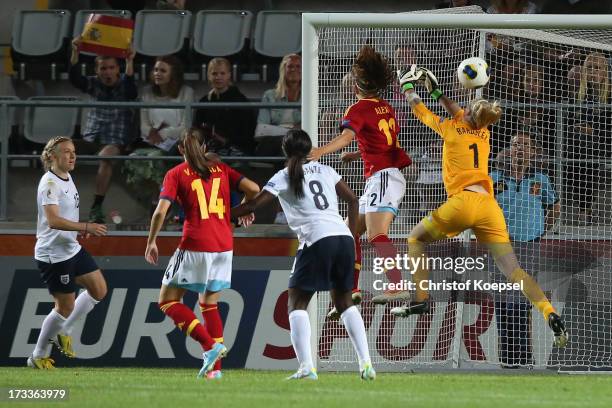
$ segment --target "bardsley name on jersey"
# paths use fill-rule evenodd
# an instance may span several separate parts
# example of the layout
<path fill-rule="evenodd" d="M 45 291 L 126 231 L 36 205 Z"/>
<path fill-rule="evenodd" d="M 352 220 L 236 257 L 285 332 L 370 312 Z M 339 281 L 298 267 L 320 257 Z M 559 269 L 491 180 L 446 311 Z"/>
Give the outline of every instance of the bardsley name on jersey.
<path fill-rule="evenodd" d="M 466 134 L 477 137 L 483 140 L 487 140 L 488 136 L 486 129 L 470 129 L 466 127 L 462 127 L 458 126 L 456 129 L 457 133 L 462 136 Z"/>

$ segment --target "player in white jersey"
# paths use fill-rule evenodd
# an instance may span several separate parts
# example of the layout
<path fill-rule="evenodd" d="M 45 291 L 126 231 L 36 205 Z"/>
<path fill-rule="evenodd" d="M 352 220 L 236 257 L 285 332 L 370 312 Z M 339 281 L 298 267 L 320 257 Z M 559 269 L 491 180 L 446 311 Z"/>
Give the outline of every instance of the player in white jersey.
<path fill-rule="evenodd" d="M 55 302 L 55 307 L 44 320 L 33 354 L 27 359 L 28 366 L 39 369 L 52 369 L 54 362 L 50 357 L 50 343 L 54 343 L 65 356 L 75 358 L 70 335 L 75 323 L 89 312 L 106 295 L 107 289 L 104 277 L 93 259 L 77 241 L 77 232 L 99 236 L 106 235 L 106 226 L 101 224 L 79 222 L 79 195 L 69 172 L 74 169 L 76 158 L 75 149 L 70 137 L 55 137 L 48 142 L 43 151 L 41 158 L 46 172 L 41 178 L 37 192 L 38 213 L 35 256 L 41 276 Z M 86 288 L 75 300 L 76 284 Z"/>
<path fill-rule="evenodd" d="M 358 201 L 351 189 L 332 168 L 317 162 L 307 162 L 307 157 L 312 148 L 310 137 L 303 130 L 290 130 L 283 140 L 282 146 L 287 159 L 287 167 L 275 174 L 255 198 L 231 210 L 232 216 L 243 216 L 251 213 L 257 208 L 270 203 L 278 197 L 290 227 L 298 235 L 299 247 L 289 281 L 289 292 L 288 309 L 292 344 L 300 365 L 298 371 L 288 379 L 318 379 L 312 360 L 310 342 L 310 321 L 306 310 L 310 300 L 316 291 L 330 291 L 334 305 L 340 314 L 359 359 L 361 379 L 373 380 L 376 374 L 371 364 L 363 319 L 351 300 L 351 291 L 353 287 L 353 269 L 355 257 L 355 246 L 353 238 L 357 226 L 358 212 Z M 348 228 L 338 211 L 338 195 L 348 203 Z"/>

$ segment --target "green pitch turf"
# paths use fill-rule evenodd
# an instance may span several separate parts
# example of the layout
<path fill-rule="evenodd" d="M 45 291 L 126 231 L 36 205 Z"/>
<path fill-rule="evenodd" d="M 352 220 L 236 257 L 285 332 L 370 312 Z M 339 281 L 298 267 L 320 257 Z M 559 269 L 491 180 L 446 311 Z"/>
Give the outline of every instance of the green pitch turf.
<path fill-rule="evenodd" d="M 223 380 L 214 382 L 195 379 L 198 369 L 100 368 L 60 368 L 54 371 L 39 371 L 27 368 L 0 367 L 0 387 L 23 388 L 68 388 L 70 393 L 67 401 L 53 402 L 9 402 L 2 396 L 0 406 L 17 408 L 34 407 L 80 408 L 101 407 L 108 408 L 121 407 L 214 408 L 229 407 L 252 408 L 298 407 L 321 408 L 333 407 L 354 408 L 406 407 L 411 408 L 434 407 L 481 407 L 494 408 L 517 407 L 608 407 L 612 407 L 612 375 L 507 374 L 435 373 L 380 373 L 376 381 L 367 383 L 360 380 L 356 373 L 320 373 L 319 381 L 283 381 L 290 372 L 225 370 Z"/>

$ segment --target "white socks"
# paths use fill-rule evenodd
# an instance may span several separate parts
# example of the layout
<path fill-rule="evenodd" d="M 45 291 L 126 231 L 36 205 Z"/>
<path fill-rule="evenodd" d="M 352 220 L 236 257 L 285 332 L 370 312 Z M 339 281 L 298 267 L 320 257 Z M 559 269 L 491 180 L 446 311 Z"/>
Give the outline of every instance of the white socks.
<path fill-rule="evenodd" d="M 370 362 L 370 356 L 367 341 L 365 327 L 361 314 L 355 306 L 351 306 L 340 315 L 355 350 L 358 356 L 360 368 L 361 371 L 364 365 Z"/>
<path fill-rule="evenodd" d="M 89 291 L 83 290 L 78 296 L 75 301 L 74 308 L 72 312 L 66 320 L 62 328 L 62 332 L 67 335 L 71 335 L 74 325 L 79 319 L 89 313 L 99 301 L 95 300 L 88 292 Z"/>
<path fill-rule="evenodd" d="M 289 318 L 291 337 L 291 341 L 297 357 L 301 369 L 307 370 L 311 370 L 313 366 L 310 343 L 311 330 L 309 317 L 307 312 L 304 310 L 294 310 L 289 314 Z"/>
<path fill-rule="evenodd" d="M 60 331 L 66 319 L 53 309 L 44 320 L 41 329 L 33 354 L 33 358 L 41 358 L 48 357 L 50 353 L 50 346 L 49 339 L 55 338 L 55 337 Z"/>

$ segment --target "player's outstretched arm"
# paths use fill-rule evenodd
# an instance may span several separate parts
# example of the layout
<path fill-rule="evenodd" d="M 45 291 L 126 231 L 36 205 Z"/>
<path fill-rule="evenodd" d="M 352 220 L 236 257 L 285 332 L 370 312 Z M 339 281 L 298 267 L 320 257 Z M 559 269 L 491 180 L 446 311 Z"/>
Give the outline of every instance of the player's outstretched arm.
<path fill-rule="evenodd" d="M 260 191 L 258 184 L 244 176 L 240 181 L 238 185 L 238 190 L 246 195 L 245 196 L 243 201 L 245 202 L 249 201 L 255 198 Z"/>
<path fill-rule="evenodd" d="M 275 196 L 266 190 L 261 191 L 251 200 L 241 204 L 235 207 L 231 208 L 231 218 L 244 216 L 254 212 L 256 209 L 271 203 L 277 198 Z"/>
<path fill-rule="evenodd" d="M 424 73 L 423 69 L 417 68 L 416 65 L 412 65 L 409 69 L 397 70 L 398 81 L 411 108 L 412 112 L 419 121 L 433 130 L 441 136 L 444 137 L 440 124 L 441 121 L 439 116 L 430 111 L 422 102 L 420 97 L 415 90 L 415 84 L 420 81 Z"/>
<path fill-rule="evenodd" d="M 447 97 L 442 91 L 439 86 L 438 81 L 433 72 L 426 68 L 421 67 L 422 76 L 424 79 L 424 84 L 427 90 L 430 94 L 433 99 L 439 102 L 444 109 L 453 117 L 461 110 L 461 107 L 453 100 Z"/>
<path fill-rule="evenodd" d="M 240 192 L 244 193 L 244 197 L 242 203 L 250 201 L 254 199 L 260 191 L 259 187 L 256 183 L 249 179 L 244 176 L 240 181 L 238 188 Z M 245 228 L 249 226 L 254 222 L 255 218 L 254 212 L 240 217 L 238 217 L 239 224 L 242 224 Z"/>
<path fill-rule="evenodd" d="M 160 199 L 152 217 L 147 242 L 147 246 L 145 252 L 145 257 L 146 261 L 152 264 L 157 264 L 159 255 L 156 243 L 156 239 L 160 230 L 163 225 L 167 213 L 172 203 L 166 199 Z"/>
<path fill-rule="evenodd" d="M 413 65 L 407 68 L 397 70 L 397 75 L 399 84 L 409 104 L 412 108 L 422 103 L 420 96 L 416 93 L 415 86 L 420 80 L 423 74 L 422 70 L 419 70 L 417 66 L 413 64 Z"/>
<path fill-rule="evenodd" d="M 339 135 L 327 144 L 323 146 L 317 148 L 313 148 L 308 158 L 309 160 L 313 161 L 317 161 L 323 156 L 337 151 L 342 149 L 347 146 L 351 143 L 355 136 L 355 132 L 349 128 L 345 128 L 340 135 Z"/>
<path fill-rule="evenodd" d="M 353 236 L 358 236 L 357 230 L 359 213 L 358 212 L 359 205 L 358 200 L 351 188 L 341 179 L 335 186 L 336 193 L 343 201 L 347 202 L 348 206 L 348 226 Z"/>

